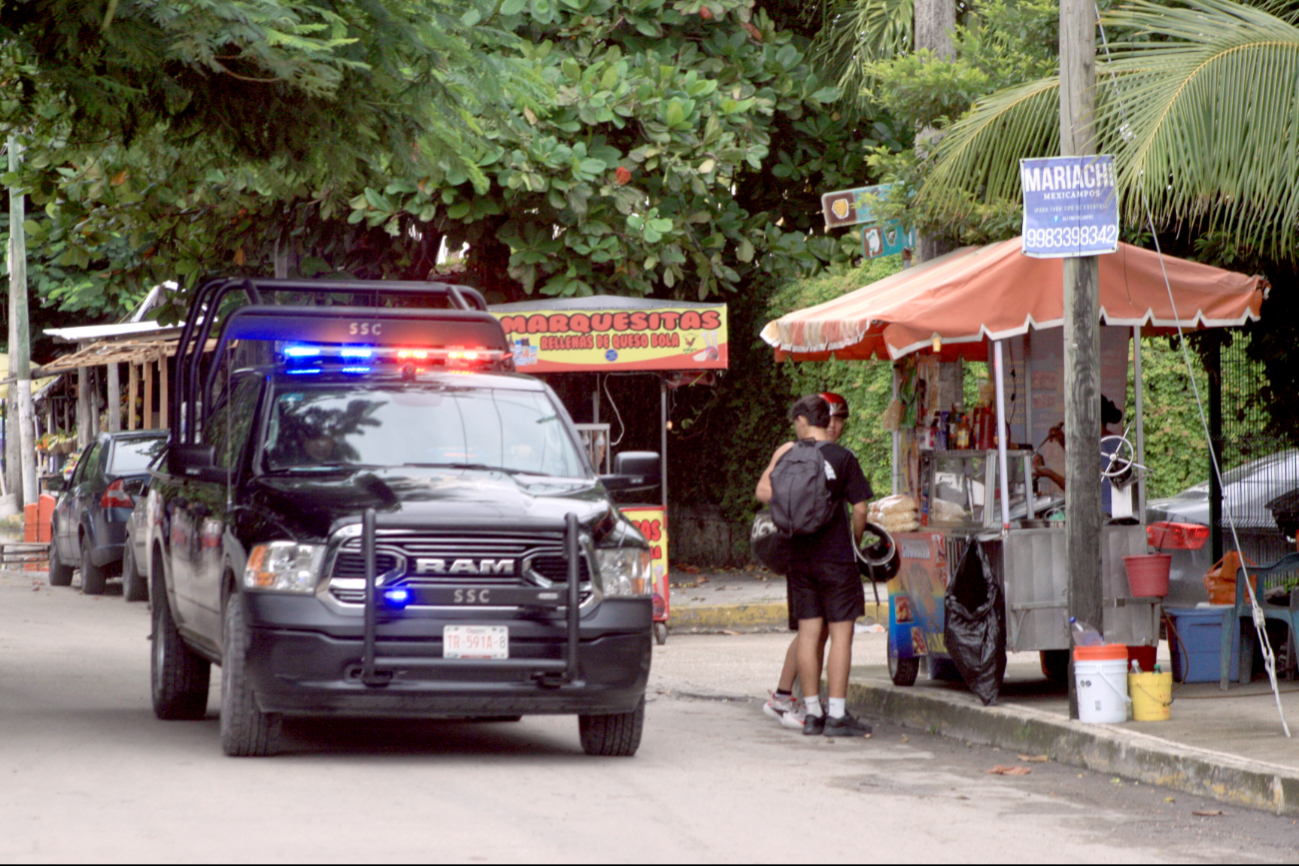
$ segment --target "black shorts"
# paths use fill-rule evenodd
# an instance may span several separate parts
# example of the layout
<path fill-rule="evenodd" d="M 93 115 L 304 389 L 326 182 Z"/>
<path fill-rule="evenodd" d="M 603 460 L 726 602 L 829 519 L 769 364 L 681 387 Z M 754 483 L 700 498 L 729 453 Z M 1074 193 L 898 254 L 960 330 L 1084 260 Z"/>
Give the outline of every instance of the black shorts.
<path fill-rule="evenodd" d="M 796 629 L 798 620 L 820 618 L 828 622 L 854 621 L 865 614 L 865 597 L 861 574 L 855 562 L 791 561 L 786 581 L 790 628 Z"/>

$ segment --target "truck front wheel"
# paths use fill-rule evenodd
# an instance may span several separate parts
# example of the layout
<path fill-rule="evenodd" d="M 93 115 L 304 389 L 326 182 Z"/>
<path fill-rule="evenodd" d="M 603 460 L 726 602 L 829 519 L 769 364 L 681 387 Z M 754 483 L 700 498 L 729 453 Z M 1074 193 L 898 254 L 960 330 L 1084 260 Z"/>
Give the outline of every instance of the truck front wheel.
<path fill-rule="evenodd" d="M 645 703 L 643 695 L 634 710 L 627 713 L 604 715 L 579 715 L 579 728 L 581 743 L 586 754 L 597 756 L 614 756 L 629 757 L 636 753 L 642 736 Z"/>
<path fill-rule="evenodd" d="M 166 591 L 160 577 L 155 579 L 153 602 L 152 662 L 151 668 L 152 693 L 155 716 L 165 720 L 197 720 L 205 717 L 210 683 L 210 662 L 195 653 L 183 642 L 172 616 Z M 163 569 L 159 566 L 154 570 L 160 575 Z"/>
<path fill-rule="evenodd" d="M 279 727 L 279 715 L 260 712 L 247 678 L 247 655 L 251 635 L 246 622 L 242 597 L 232 593 L 225 604 L 224 621 L 220 727 L 222 746 L 226 754 L 233 756 L 262 756 L 273 754 Z"/>

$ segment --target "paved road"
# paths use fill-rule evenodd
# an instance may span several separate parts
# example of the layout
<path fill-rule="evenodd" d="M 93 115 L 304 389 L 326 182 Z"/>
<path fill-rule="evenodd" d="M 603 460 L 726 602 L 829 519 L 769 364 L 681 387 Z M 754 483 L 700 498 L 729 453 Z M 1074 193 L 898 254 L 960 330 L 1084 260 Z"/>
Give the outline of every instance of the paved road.
<path fill-rule="evenodd" d="M 806 740 L 763 717 L 757 701 L 783 648 L 784 635 L 675 636 L 657 652 L 644 742 L 636 759 L 592 759 L 581 754 L 573 718 L 530 718 L 516 724 L 410 723 L 299 723 L 289 727 L 286 754 L 270 759 L 226 759 L 218 746 L 217 676 L 206 721 L 168 724 L 154 719 L 148 701 L 148 611 L 117 596 L 83 597 L 74 590 L 34 586 L 31 574 L 0 575 L 0 861 L 324 860 L 845 861 L 1282 861 L 1299 859 L 1299 829 L 1290 820 L 1228 808 L 1227 815 L 1200 819 L 1191 811 L 1223 809 L 1217 804 L 1050 764 L 1034 764 L 1028 777 L 987 776 L 994 764 L 1021 764 L 1016 755 L 963 745 L 917 732 L 886 728 L 861 741 Z M 859 635 L 862 655 L 878 652 L 875 635 Z"/>

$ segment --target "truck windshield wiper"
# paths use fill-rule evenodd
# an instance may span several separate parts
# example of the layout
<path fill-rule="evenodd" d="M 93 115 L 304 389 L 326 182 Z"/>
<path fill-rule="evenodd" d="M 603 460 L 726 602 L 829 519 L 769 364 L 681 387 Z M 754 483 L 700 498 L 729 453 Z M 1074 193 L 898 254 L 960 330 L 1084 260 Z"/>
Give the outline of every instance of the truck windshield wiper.
<path fill-rule="evenodd" d="M 521 470 L 498 466 L 476 463 L 403 463 L 403 467 L 424 468 L 441 468 L 462 469 L 486 471 L 497 471 L 509 474 L 533 474 Z"/>
<path fill-rule="evenodd" d="M 272 471 L 278 473 L 325 471 L 335 472 L 339 471 L 372 470 L 379 467 L 369 464 L 365 464 L 345 462 L 321 462 L 277 467 Z"/>

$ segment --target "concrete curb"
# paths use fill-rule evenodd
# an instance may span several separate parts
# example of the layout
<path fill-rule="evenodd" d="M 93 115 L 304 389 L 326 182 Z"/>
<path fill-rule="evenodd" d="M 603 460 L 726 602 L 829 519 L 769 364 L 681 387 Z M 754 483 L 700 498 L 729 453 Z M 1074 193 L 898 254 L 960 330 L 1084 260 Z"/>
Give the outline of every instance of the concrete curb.
<path fill-rule="evenodd" d="M 1175 743 L 1143 732 L 1110 725 L 1084 724 L 1026 707 L 1002 704 L 984 708 L 973 695 L 926 688 L 899 688 L 886 681 L 856 679 L 849 684 L 849 704 L 866 717 L 975 743 L 1031 754 L 1048 754 L 1053 761 L 1203 796 L 1229 804 L 1281 814 L 1299 815 L 1299 773 L 1291 768 L 1252 761 L 1216 751 Z"/>
<path fill-rule="evenodd" d="M 785 602 L 746 604 L 677 606 L 672 608 L 669 619 L 669 631 L 681 633 L 714 633 L 723 631 L 750 632 L 784 631 L 788 630 L 788 612 Z M 865 619 L 887 624 L 888 612 L 888 603 L 867 602 Z"/>

